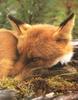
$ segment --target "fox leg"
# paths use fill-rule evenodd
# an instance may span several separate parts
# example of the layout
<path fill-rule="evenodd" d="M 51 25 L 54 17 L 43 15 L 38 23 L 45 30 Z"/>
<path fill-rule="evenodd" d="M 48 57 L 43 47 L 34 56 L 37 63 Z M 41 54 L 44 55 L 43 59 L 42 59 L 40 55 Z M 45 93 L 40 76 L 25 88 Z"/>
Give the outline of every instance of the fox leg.
<path fill-rule="evenodd" d="M 12 61 L 11 61 L 7 59 L 2 59 L 0 62 L 0 78 L 4 78 L 8 76 L 9 73 L 12 68 Z"/>

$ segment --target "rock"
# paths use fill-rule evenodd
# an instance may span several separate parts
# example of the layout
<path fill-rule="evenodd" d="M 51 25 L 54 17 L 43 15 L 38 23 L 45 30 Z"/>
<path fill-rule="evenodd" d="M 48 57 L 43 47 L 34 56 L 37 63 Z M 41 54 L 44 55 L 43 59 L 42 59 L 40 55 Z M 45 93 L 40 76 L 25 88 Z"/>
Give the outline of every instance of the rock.
<path fill-rule="evenodd" d="M 16 97 L 15 92 L 13 90 L 5 89 L 1 89 L 0 92 L 0 100 L 17 100 Z"/>
<path fill-rule="evenodd" d="M 78 92 L 76 93 L 69 93 L 65 95 L 66 94 L 58 96 L 52 99 L 53 100 L 78 100 Z"/>

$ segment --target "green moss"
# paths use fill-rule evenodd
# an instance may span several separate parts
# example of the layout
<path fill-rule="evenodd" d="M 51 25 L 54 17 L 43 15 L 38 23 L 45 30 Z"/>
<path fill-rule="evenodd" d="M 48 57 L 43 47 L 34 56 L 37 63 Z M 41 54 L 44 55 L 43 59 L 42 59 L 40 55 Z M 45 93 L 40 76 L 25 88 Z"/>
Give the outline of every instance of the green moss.
<path fill-rule="evenodd" d="M 67 81 L 58 76 L 54 76 L 56 77 L 50 78 L 47 80 L 49 85 L 53 90 L 53 91 L 57 91 L 55 92 L 59 91 L 63 92 L 68 90 L 69 92 L 72 87 L 73 87 L 74 83 L 70 82 Z"/>
<path fill-rule="evenodd" d="M 3 89 L 10 89 L 14 90 L 19 94 L 22 96 L 30 96 L 34 94 L 33 90 L 32 89 L 32 84 L 31 86 L 30 82 L 24 82 L 26 81 L 21 82 L 13 79 L 11 78 L 5 78 L 7 79 L 0 80 L 0 88 Z"/>
<path fill-rule="evenodd" d="M 42 77 L 45 75 L 41 76 L 38 76 L 33 78 L 33 76 L 31 79 L 24 81 L 18 81 L 11 78 L 5 78 L 7 79 L 0 80 L 0 88 L 3 89 L 11 89 L 17 91 L 17 95 L 18 93 L 21 97 L 28 96 L 26 97 L 30 97 L 34 96 L 35 97 L 46 94 L 46 93 L 53 92 L 58 93 L 62 93 L 70 91 L 74 91 L 78 90 L 78 79 L 77 81 L 78 77 L 78 72 L 76 73 L 69 73 L 65 72 L 67 73 L 62 73 L 54 74 L 54 75 L 50 73 L 50 76 L 48 73 L 48 77 Z M 57 73 L 55 72 L 59 70 L 57 70 L 55 71 L 54 72 Z M 53 71 L 51 72 L 53 73 Z"/>

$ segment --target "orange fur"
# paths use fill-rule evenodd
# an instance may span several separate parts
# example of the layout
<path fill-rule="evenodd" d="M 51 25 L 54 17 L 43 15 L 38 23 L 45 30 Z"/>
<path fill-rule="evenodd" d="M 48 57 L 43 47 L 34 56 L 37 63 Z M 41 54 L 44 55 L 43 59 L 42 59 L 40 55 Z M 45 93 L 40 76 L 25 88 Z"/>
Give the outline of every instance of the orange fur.
<path fill-rule="evenodd" d="M 8 76 L 8 75 L 10 71 L 13 67 L 14 63 L 17 58 L 16 55 L 17 49 L 16 45 L 17 43 L 17 39 L 11 34 L 12 32 L 8 30 L 4 29 L 0 29 L 0 78 L 2 78 Z"/>
<path fill-rule="evenodd" d="M 52 66 L 55 62 L 55 60 L 59 58 L 63 55 L 73 51 L 71 43 L 68 39 L 65 38 L 65 40 L 58 40 L 60 41 L 56 40 L 59 38 L 54 38 L 55 31 L 57 30 L 57 27 L 55 27 L 48 25 L 35 25 L 37 26 L 32 26 L 32 28 L 26 31 L 27 33 L 26 37 L 23 37 L 21 41 L 21 37 L 18 45 L 18 49 L 22 56 L 19 57 L 22 59 L 22 60 L 17 63 L 19 63 L 16 67 L 20 70 L 21 70 L 20 66 L 23 62 L 24 66 L 22 66 L 22 70 L 21 73 L 22 73 L 23 70 L 23 72 L 24 74 L 19 75 L 21 76 L 17 76 L 20 77 L 22 76 L 20 75 L 23 75 L 22 79 L 23 78 L 24 78 L 27 72 L 27 74 L 28 74 L 26 69 L 30 68 L 28 69 L 31 70 L 31 68 L 42 67 L 46 68 L 51 67 L 52 67 Z M 35 61 L 33 61 L 33 59 L 38 59 Z"/>
<path fill-rule="evenodd" d="M 15 66 L 15 70 L 13 70 L 13 73 L 18 76 L 16 76 L 16 79 L 23 79 L 28 76 L 30 76 L 32 72 L 31 70 L 35 68 L 43 67 L 44 68 L 48 68 L 55 64 L 61 60 L 63 56 L 73 52 L 73 48 L 71 44 L 71 41 L 72 37 L 71 32 L 73 28 L 74 24 L 74 16 L 72 13 L 72 15 L 67 18 L 69 19 L 67 19 L 59 26 L 54 26 L 46 24 L 29 25 L 21 22 L 20 24 L 20 21 L 15 19 L 15 18 L 10 16 L 9 19 L 11 20 L 13 27 L 16 27 L 17 25 L 16 31 L 19 32 L 20 32 L 18 36 L 18 41 L 17 48 L 19 52 L 20 56 Z M 17 71 L 17 72 L 15 71 L 16 69 Z M 28 26 L 30 27 L 27 27 Z"/>
<path fill-rule="evenodd" d="M 17 79 L 21 80 L 24 79 L 32 74 L 32 70 L 36 68 L 43 67 L 43 68 L 47 68 L 51 67 L 58 62 L 60 62 L 63 56 L 64 59 L 64 55 L 66 55 L 72 52 L 73 52 L 73 48 L 71 44 L 72 35 L 71 32 L 73 28 L 74 24 L 74 15 L 72 14 L 73 15 L 69 16 L 67 20 L 63 22 L 60 26 L 54 26 L 46 24 L 29 25 L 21 22 L 13 17 L 9 16 L 10 21 L 15 29 L 16 32 L 12 31 L 12 32 L 7 31 L 1 32 L 0 30 L 0 43 L 2 43 L 3 49 L 2 53 L 1 51 L 0 50 L 0 55 L 2 54 L 2 56 L 1 61 L 4 58 L 10 60 L 7 62 L 8 64 L 11 60 L 13 64 L 15 66 L 11 68 L 12 65 L 9 66 L 7 71 L 7 68 L 3 68 L 2 73 L 7 73 L 9 75 L 13 76 Z M 15 54 L 18 49 L 19 55 L 19 57 L 15 63 L 14 62 L 13 60 L 18 56 Z M 8 72 L 9 68 L 10 70 L 10 72 Z M 3 44 L 2 42 L 3 40 Z M 17 42 L 18 40 L 18 44 Z M 6 65 L 6 63 L 4 64 Z"/>

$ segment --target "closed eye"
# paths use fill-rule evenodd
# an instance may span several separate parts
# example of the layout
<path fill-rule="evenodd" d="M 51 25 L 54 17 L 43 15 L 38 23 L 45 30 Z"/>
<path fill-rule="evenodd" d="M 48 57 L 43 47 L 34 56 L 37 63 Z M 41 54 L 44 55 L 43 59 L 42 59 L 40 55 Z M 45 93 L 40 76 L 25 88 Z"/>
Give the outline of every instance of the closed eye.
<path fill-rule="evenodd" d="M 34 62 L 36 62 L 43 59 L 40 57 L 32 57 L 34 58 L 27 59 L 26 62 L 28 64 Z"/>
<path fill-rule="evenodd" d="M 35 62 L 41 59 L 40 57 L 35 57 L 30 59 L 32 60 L 30 61 Z"/>

